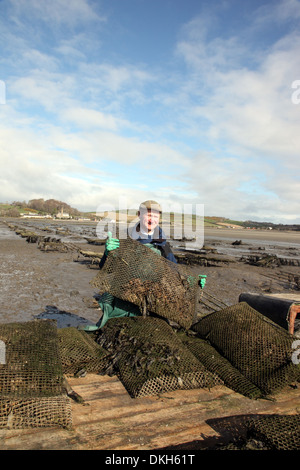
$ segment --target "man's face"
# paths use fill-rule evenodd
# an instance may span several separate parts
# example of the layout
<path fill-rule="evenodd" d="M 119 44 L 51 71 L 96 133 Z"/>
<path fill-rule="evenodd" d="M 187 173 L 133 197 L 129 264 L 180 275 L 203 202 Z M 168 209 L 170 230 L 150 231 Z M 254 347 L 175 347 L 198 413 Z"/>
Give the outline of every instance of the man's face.
<path fill-rule="evenodd" d="M 147 209 L 143 210 L 139 213 L 140 222 L 143 229 L 149 232 L 151 232 L 156 228 L 159 223 L 160 217 L 160 215 L 159 211 Z"/>

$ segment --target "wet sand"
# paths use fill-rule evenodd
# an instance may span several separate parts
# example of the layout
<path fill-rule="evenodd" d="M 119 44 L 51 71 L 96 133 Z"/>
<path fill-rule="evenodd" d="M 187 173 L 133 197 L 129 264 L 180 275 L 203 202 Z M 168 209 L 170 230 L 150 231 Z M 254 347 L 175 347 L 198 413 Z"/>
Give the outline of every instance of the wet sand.
<path fill-rule="evenodd" d="M 0 298 L 1 302 L 0 323 L 27 321 L 37 318 L 52 318 L 58 320 L 58 326 L 76 326 L 80 323 L 91 324 L 98 321 L 100 313 L 93 301 L 98 292 L 89 283 L 95 277 L 98 271 L 97 265 L 91 265 L 82 256 L 79 260 L 77 251 L 59 252 L 42 252 L 35 243 L 29 243 L 18 235 L 0 219 Z M 300 270 L 299 266 L 292 265 L 267 268 L 250 265 L 240 260 L 244 253 L 262 252 L 271 249 L 279 255 L 293 259 L 300 259 L 300 242 L 298 233 L 289 232 L 230 230 L 220 230 L 210 229 L 205 231 L 205 243 L 211 245 L 219 253 L 220 262 L 205 266 L 193 266 L 189 268 L 193 274 L 207 274 L 207 280 L 205 291 L 229 305 L 237 304 L 240 293 L 249 292 L 270 294 L 274 293 L 299 296 L 299 291 L 295 290 L 280 274 L 287 272 L 297 274 Z M 69 224 L 65 222 L 44 222 L 35 223 L 31 221 L 23 224 L 44 230 L 40 233 L 57 236 L 57 231 L 65 234 L 65 240 L 83 249 L 103 253 L 104 246 L 88 245 L 84 237 L 95 237 L 95 223 L 77 224 Z M 242 245 L 231 245 L 234 240 L 243 240 Z M 46 224 L 51 225 L 47 232 L 44 231 Z M 19 220 L 5 222 L 20 224 Z M 64 232 L 64 228 L 71 229 Z"/>
<path fill-rule="evenodd" d="M 250 240 L 253 243 L 264 241 L 264 242 L 275 243 L 285 243 L 291 245 L 298 245 L 298 248 L 300 248 L 300 232 L 294 231 L 286 231 L 246 229 L 225 229 L 205 228 L 205 238 L 219 238 L 239 240 L 245 241 L 245 242 Z"/>
<path fill-rule="evenodd" d="M 86 263 L 74 262 L 78 257 L 75 252 L 60 253 L 56 252 L 44 252 L 37 248 L 37 244 L 29 243 L 4 226 L 0 223 L 1 228 L 0 245 L 0 299 L 1 303 L 0 322 L 28 321 L 37 317 L 59 319 L 59 312 L 65 312 L 63 326 L 71 326 L 77 322 L 92 324 L 99 320 L 99 311 L 88 306 L 93 300 L 93 296 L 98 293 L 90 286 L 90 281 L 96 274 L 96 269 L 88 268 Z"/>

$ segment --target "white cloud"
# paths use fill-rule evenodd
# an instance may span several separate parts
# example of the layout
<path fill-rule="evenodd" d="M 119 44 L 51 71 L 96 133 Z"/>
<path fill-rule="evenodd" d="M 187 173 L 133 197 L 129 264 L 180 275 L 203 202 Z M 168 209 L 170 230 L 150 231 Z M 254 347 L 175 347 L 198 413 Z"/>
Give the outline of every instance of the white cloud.
<path fill-rule="evenodd" d="M 269 24 L 274 28 L 274 24 L 281 24 L 286 21 L 292 20 L 294 21 L 300 19 L 300 4 L 298 0 L 282 0 L 278 2 L 274 2 L 271 9 L 269 5 L 262 5 L 255 13 L 255 21 L 254 25 L 264 28 Z"/>
<path fill-rule="evenodd" d="M 185 167 L 185 162 L 181 154 L 164 145 L 125 138 L 109 132 L 103 132 L 67 134 L 59 128 L 41 129 L 39 133 L 27 127 L 20 129 L 10 128 L 0 129 L 0 151 L 1 177 L 0 200 L 27 200 L 37 197 L 54 198 L 66 201 L 75 207 L 94 210 L 103 201 L 117 203 L 121 194 L 126 195 L 131 204 L 136 203 L 138 193 L 146 200 L 149 196 L 149 192 L 155 193 L 155 189 L 150 190 L 151 182 L 157 180 L 155 167 L 159 168 L 158 175 L 163 179 L 162 172 L 168 170 L 168 162 L 172 161 L 175 166 Z M 124 174 L 116 174 L 115 170 L 120 164 L 124 170 Z M 145 180 L 147 189 L 142 188 Z M 128 174 L 126 169 L 127 165 L 130 169 Z M 139 172 L 141 177 L 137 180 Z"/>
<path fill-rule="evenodd" d="M 78 125 L 80 129 L 104 128 L 113 131 L 117 130 L 119 126 L 118 119 L 111 115 L 105 114 L 99 111 L 93 109 L 79 108 L 81 107 L 75 108 L 69 108 L 61 111 L 60 115 L 62 119 L 67 121 L 72 122 Z"/>
<path fill-rule="evenodd" d="M 165 67 L 148 65 L 146 56 L 143 64 L 112 53 L 101 30 L 108 17 L 101 12 L 105 5 L 82 0 L 66 1 L 12 0 L 3 7 L 8 14 L 8 24 L 0 20 L 4 42 L 2 63 L 7 69 L 7 104 L 0 108 L 1 181 L 0 200 L 40 197 L 56 197 L 80 208 L 94 208 L 101 202 L 117 202 L 120 195 L 126 196 L 130 204 L 149 197 L 168 203 L 179 201 L 205 203 L 206 215 L 221 215 L 244 219 L 249 214 L 263 218 L 264 214 L 283 219 L 297 218 L 299 211 L 299 191 L 300 107 L 291 103 L 291 83 L 299 78 L 298 57 L 300 42 L 298 30 L 288 25 L 299 18 L 300 2 L 295 0 L 276 2 L 272 8 L 260 8 L 252 13 L 240 30 L 222 28 L 222 7 L 216 14 L 210 7 L 186 24 L 179 33 L 178 43 L 174 45 L 174 58 Z M 279 27 L 274 37 L 265 33 L 264 26 L 270 31 L 274 21 Z"/>
<path fill-rule="evenodd" d="M 72 76 L 65 75 L 36 70 L 29 75 L 18 78 L 9 84 L 8 95 L 12 94 L 17 96 L 20 103 L 18 107 L 26 109 L 26 106 L 34 106 L 39 105 L 47 111 L 57 113 L 61 107 L 72 104 L 73 100 L 73 93 L 76 89 L 76 85 Z"/>
<path fill-rule="evenodd" d="M 53 26 L 62 25 L 72 27 L 95 20 L 104 21 L 106 17 L 98 15 L 87 0 L 73 0 L 70 2 L 67 0 L 51 0 L 51 2 L 44 0 L 10 0 L 11 7 L 13 12 L 13 16 L 16 23 L 20 22 L 19 18 L 32 19 L 37 19 L 45 23 L 55 25 Z"/>
<path fill-rule="evenodd" d="M 244 218 L 243 209 L 248 210 L 255 207 L 258 215 L 268 214 L 273 203 L 272 217 L 289 219 L 291 212 L 296 217 L 300 210 L 298 185 L 292 182 L 299 172 L 300 136 L 298 131 L 300 122 L 300 107 L 291 104 L 291 83 L 298 77 L 299 69 L 297 60 L 300 44 L 300 35 L 293 31 L 282 37 L 265 51 L 258 54 L 256 58 L 256 67 L 253 69 L 253 56 L 256 49 L 248 48 L 244 57 L 245 43 L 238 44 L 236 37 L 207 39 L 208 26 L 203 28 L 203 19 L 196 19 L 185 27 L 185 35 L 178 45 L 177 52 L 187 63 L 191 71 L 188 83 L 184 87 L 186 105 L 182 108 L 186 129 L 190 128 L 191 135 L 200 134 L 205 142 L 203 147 L 215 146 L 215 151 L 205 156 L 201 153 L 195 156 L 191 170 L 187 176 L 191 182 L 193 189 L 203 196 L 210 211 L 214 208 L 225 216 L 230 210 Z M 273 14 L 279 22 L 282 8 L 287 7 L 285 18 L 291 17 L 291 10 L 299 13 L 299 2 L 287 2 L 279 5 Z M 256 182 L 256 192 L 247 189 L 247 180 Z M 224 156 L 220 158 L 220 153 L 231 156 L 229 163 Z M 243 188 L 242 193 L 239 188 L 239 182 Z M 272 173 L 277 170 L 277 177 Z M 271 14 L 269 8 L 269 22 Z"/>

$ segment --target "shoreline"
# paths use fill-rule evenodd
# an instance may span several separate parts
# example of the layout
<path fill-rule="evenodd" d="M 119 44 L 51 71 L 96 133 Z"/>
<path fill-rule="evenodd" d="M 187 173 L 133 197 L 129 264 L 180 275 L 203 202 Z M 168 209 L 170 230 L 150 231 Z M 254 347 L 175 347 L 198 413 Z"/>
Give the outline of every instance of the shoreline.
<path fill-rule="evenodd" d="M 208 239 L 214 238 L 219 239 L 239 239 L 247 241 L 251 239 L 251 242 L 257 241 L 259 242 L 263 241 L 273 243 L 277 242 L 284 243 L 299 245 L 300 249 L 300 232 L 296 231 L 284 231 L 268 230 L 254 229 L 256 230 L 248 229 L 217 229 L 205 228 L 204 231 L 205 235 L 203 236 Z"/>

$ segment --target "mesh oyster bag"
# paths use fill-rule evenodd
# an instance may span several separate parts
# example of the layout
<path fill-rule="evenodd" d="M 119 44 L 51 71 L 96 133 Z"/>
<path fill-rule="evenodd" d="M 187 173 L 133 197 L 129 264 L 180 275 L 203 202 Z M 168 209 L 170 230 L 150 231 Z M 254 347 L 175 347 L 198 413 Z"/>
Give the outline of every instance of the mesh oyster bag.
<path fill-rule="evenodd" d="M 207 370 L 183 344 L 165 320 L 148 316 L 150 317 L 119 318 L 111 319 L 98 334 L 97 341 L 111 353 L 110 371 L 104 371 L 116 374 L 132 398 L 155 395 L 163 392 L 181 389 L 208 388 L 223 383 L 217 375 Z"/>
<path fill-rule="evenodd" d="M 263 415 L 248 421 L 246 425 L 248 438 L 254 438 L 262 441 L 272 450 L 300 450 L 300 414 L 294 415 Z"/>
<path fill-rule="evenodd" d="M 57 329 L 53 321 L 40 320 L 31 322 L 2 324 L 0 328 L 0 339 L 5 348 L 5 355 L 0 365 L 0 428 L 12 428 L 60 426 L 66 428 L 71 427 L 72 423 L 71 407 L 70 400 L 67 396 L 63 384 L 63 375 L 58 346 Z"/>
<path fill-rule="evenodd" d="M 120 241 L 120 246 L 109 253 L 103 267 L 91 283 L 95 287 L 99 288 L 103 292 L 107 292 L 120 299 L 131 302 L 140 308 L 141 313 L 151 312 L 168 319 L 174 321 L 187 330 L 192 324 L 195 311 L 197 292 L 198 286 L 196 282 L 189 282 L 190 277 L 185 267 L 172 262 L 157 254 L 147 247 L 135 240 L 128 238 Z"/>
<path fill-rule="evenodd" d="M 220 377 L 224 384 L 224 385 L 238 393 L 253 399 L 261 398 L 263 394 L 261 390 L 249 380 L 240 372 L 210 344 L 206 340 L 196 337 L 185 335 L 181 339 L 183 343 L 195 356 L 208 370 Z"/>
<path fill-rule="evenodd" d="M 255 310 L 246 303 L 242 302 L 216 312 L 211 313 L 193 325 L 192 329 L 201 337 L 209 341 L 216 350 L 224 357 L 242 374 L 252 383 L 258 387 L 265 395 L 278 391 L 292 382 L 300 380 L 300 367 L 292 362 L 292 344 L 295 338 L 282 328 Z"/>
<path fill-rule="evenodd" d="M 73 375 L 83 369 L 87 372 L 99 373 L 107 363 L 106 357 L 108 353 L 98 344 L 96 342 L 93 335 L 80 330 L 74 327 L 67 327 L 65 328 L 58 329 L 58 341 L 63 373 L 66 375 Z"/>

